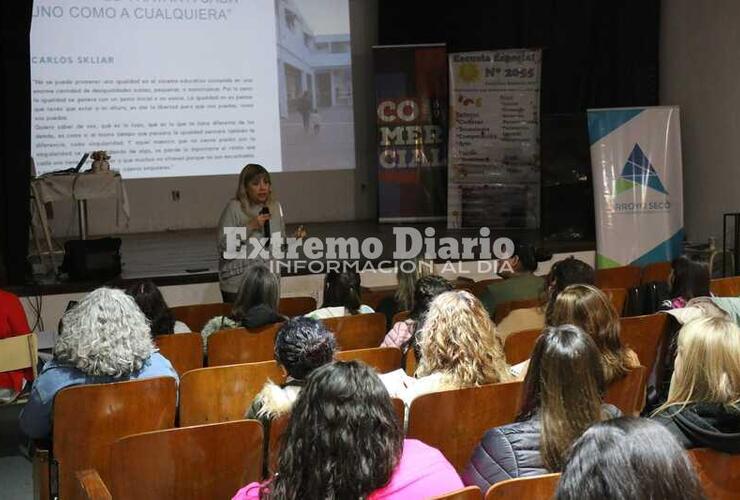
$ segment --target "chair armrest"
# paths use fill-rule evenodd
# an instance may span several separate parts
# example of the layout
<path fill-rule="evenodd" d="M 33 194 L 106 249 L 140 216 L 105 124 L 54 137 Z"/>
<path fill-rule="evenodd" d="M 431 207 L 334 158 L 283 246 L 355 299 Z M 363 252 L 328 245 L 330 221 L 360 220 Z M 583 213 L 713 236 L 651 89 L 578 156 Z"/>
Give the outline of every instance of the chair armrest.
<path fill-rule="evenodd" d="M 82 498 L 88 500 L 112 500 L 112 496 L 96 470 L 92 469 L 81 470 L 75 473 L 78 484 L 78 495 Z"/>

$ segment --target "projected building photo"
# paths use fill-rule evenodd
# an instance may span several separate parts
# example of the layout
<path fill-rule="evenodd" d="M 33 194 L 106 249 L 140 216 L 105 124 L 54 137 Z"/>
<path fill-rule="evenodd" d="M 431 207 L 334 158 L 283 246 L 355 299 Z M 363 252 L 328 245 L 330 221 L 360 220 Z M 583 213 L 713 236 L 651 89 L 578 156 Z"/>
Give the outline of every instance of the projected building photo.
<path fill-rule="evenodd" d="M 354 143 L 350 31 L 347 0 L 318 0 L 297 2 L 293 0 L 276 0 L 278 58 L 279 104 L 281 123 L 283 170 L 298 170 L 354 167 Z M 332 19 L 327 19 L 327 11 L 333 11 Z"/>

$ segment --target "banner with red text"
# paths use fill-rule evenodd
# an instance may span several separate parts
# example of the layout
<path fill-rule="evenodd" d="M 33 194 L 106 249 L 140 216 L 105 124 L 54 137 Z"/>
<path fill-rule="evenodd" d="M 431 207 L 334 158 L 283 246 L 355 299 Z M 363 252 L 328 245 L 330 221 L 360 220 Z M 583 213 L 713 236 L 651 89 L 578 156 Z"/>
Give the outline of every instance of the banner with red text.
<path fill-rule="evenodd" d="M 447 164 L 447 118 L 448 110 L 447 53 L 445 44 L 428 45 L 374 46 L 377 133 L 378 189 L 378 220 L 384 223 L 444 220 L 446 216 Z"/>
<path fill-rule="evenodd" d="M 509 49 L 492 51 L 456 53 L 449 55 L 450 93 L 449 166 L 447 207 L 449 228 L 480 227 L 535 229 L 539 227 L 540 215 L 540 96 L 541 50 Z"/>

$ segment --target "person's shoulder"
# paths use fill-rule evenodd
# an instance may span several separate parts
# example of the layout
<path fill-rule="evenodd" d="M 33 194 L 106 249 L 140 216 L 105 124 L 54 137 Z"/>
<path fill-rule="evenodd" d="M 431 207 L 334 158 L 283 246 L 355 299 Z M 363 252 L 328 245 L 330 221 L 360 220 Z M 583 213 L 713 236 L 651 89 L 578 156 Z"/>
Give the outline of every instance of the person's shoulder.
<path fill-rule="evenodd" d="M 364 305 L 364 304 L 360 306 L 359 312 L 362 314 L 366 314 L 373 313 L 375 312 L 373 308 L 367 305 Z"/>
<path fill-rule="evenodd" d="M 159 352 L 154 352 L 149 357 L 142 368 L 134 378 L 147 378 L 161 376 L 170 376 L 176 378 L 178 378 L 173 366 L 169 360 Z"/>

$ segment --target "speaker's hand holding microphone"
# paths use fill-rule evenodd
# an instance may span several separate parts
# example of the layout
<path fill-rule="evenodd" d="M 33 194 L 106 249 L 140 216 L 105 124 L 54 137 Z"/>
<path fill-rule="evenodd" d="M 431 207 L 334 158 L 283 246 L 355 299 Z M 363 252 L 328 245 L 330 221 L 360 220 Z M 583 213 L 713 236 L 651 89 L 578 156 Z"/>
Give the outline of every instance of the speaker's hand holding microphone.
<path fill-rule="evenodd" d="M 269 222 L 270 218 L 270 213 L 269 208 L 266 206 L 261 209 L 259 213 L 248 225 L 249 228 L 255 230 L 262 229 L 264 236 L 269 237 L 270 233 L 270 226 Z"/>

